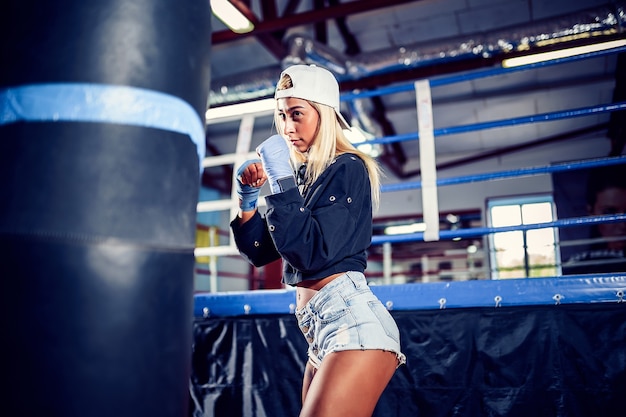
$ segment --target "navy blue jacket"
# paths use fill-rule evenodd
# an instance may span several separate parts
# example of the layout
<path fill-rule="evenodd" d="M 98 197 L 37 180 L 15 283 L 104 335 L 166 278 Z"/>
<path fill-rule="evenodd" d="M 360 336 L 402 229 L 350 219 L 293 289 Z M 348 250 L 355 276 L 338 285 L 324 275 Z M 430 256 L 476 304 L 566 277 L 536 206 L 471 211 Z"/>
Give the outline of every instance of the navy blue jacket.
<path fill-rule="evenodd" d="M 231 222 L 235 242 L 240 252 L 249 262 L 258 267 L 283 257 L 283 283 L 294 286 L 301 281 L 319 279 L 340 272 L 365 270 L 367 257 L 366 250 L 371 243 L 372 231 L 372 211 L 370 182 L 364 162 L 354 154 L 342 154 L 335 159 L 302 197 L 296 187 L 284 192 L 266 196 L 268 210 L 263 218 L 257 211 L 256 215 L 241 226 L 237 218 Z"/>

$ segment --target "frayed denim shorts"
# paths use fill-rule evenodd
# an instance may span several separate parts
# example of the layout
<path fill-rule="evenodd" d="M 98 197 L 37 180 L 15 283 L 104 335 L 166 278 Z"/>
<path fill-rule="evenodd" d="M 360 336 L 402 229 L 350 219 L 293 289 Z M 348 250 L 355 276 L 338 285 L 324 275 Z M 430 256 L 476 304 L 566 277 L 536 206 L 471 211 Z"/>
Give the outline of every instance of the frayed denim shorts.
<path fill-rule="evenodd" d="M 300 309 L 295 312 L 299 327 L 308 342 L 308 359 L 315 368 L 319 368 L 324 357 L 329 353 L 348 350 L 382 350 L 394 352 L 398 358 L 398 367 L 406 362 L 405 355 L 401 354 L 399 331 L 394 319 L 377 297 L 373 294 L 362 273 L 351 271 L 336 278 L 322 288 Z"/>

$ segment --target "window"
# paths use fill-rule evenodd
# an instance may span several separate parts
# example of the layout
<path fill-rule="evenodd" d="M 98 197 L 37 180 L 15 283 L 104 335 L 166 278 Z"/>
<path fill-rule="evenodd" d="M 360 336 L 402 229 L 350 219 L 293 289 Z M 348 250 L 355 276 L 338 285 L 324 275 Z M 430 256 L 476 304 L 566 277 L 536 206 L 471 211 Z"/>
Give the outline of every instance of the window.
<path fill-rule="evenodd" d="M 556 248 L 556 228 L 542 228 L 541 229 L 519 230 L 494 233 L 489 235 L 490 270 L 492 279 L 544 277 L 558 275 L 558 254 Z M 535 224 L 554 221 L 554 203 L 551 195 L 488 200 L 488 219 L 492 227 L 516 226 L 520 225 Z"/>

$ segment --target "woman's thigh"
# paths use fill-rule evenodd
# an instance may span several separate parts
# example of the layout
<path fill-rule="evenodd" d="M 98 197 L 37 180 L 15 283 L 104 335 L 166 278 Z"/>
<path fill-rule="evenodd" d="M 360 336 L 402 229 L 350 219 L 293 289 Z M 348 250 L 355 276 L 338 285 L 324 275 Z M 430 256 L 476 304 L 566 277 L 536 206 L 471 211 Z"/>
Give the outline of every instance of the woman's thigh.
<path fill-rule="evenodd" d="M 317 370 L 309 361 L 307 361 L 304 372 L 301 397 L 302 404 L 304 404 L 308 391 L 314 376 Z"/>
<path fill-rule="evenodd" d="M 303 390 L 303 406 L 300 417 L 370 417 L 383 391 L 393 375 L 398 364 L 397 356 L 393 352 L 378 350 L 347 350 L 330 353 L 326 356 L 319 369 L 314 373 L 314 377 L 309 381 L 307 390 Z"/>

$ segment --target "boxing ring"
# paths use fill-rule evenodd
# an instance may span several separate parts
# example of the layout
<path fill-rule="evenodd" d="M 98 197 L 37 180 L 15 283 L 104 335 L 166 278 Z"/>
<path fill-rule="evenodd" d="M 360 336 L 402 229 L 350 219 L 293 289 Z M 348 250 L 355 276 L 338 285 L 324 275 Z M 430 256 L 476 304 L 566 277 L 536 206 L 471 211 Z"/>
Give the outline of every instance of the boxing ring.
<path fill-rule="evenodd" d="M 400 368 L 383 394 L 374 415 L 378 417 L 407 416 L 601 416 L 623 414 L 626 389 L 626 271 L 612 273 L 515 279 L 497 279 L 372 286 L 373 290 L 397 321 L 407 365 Z M 196 294 L 194 305 L 194 333 L 191 390 L 196 416 L 293 416 L 299 413 L 301 378 L 306 358 L 306 344 L 292 316 L 295 304 L 294 290 L 274 290 Z M 422 189 L 423 195 L 436 198 L 436 188 L 482 181 L 493 181 L 626 163 L 626 156 L 616 156 L 441 179 L 426 172 L 421 181 L 384 185 L 382 191 L 386 193 L 409 189 Z M 395 236 L 374 236 L 372 245 L 416 241 L 478 237 L 500 232 L 548 228 L 564 229 L 596 224 L 608 224 L 626 221 L 625 213 L 560 219 L 550 222 L 501 227 L 487 227 L 414 233 Z M 614 112 L 626 109 L 626 101 L 602 105 L 439 129 L 420 126 L 419 132 L 374 139 L 370 144 L 417 140 L 456 133 Z M 428 80 L 426 88 L 516 71 L 531 71 L 544 65 L 553 65 L 626 51 L 624 47 L 613 50 L 514 68 L 501 68 L 477 71 Z M 343 96 L 343 100 L 424 88 L 416 83 Z"/>

